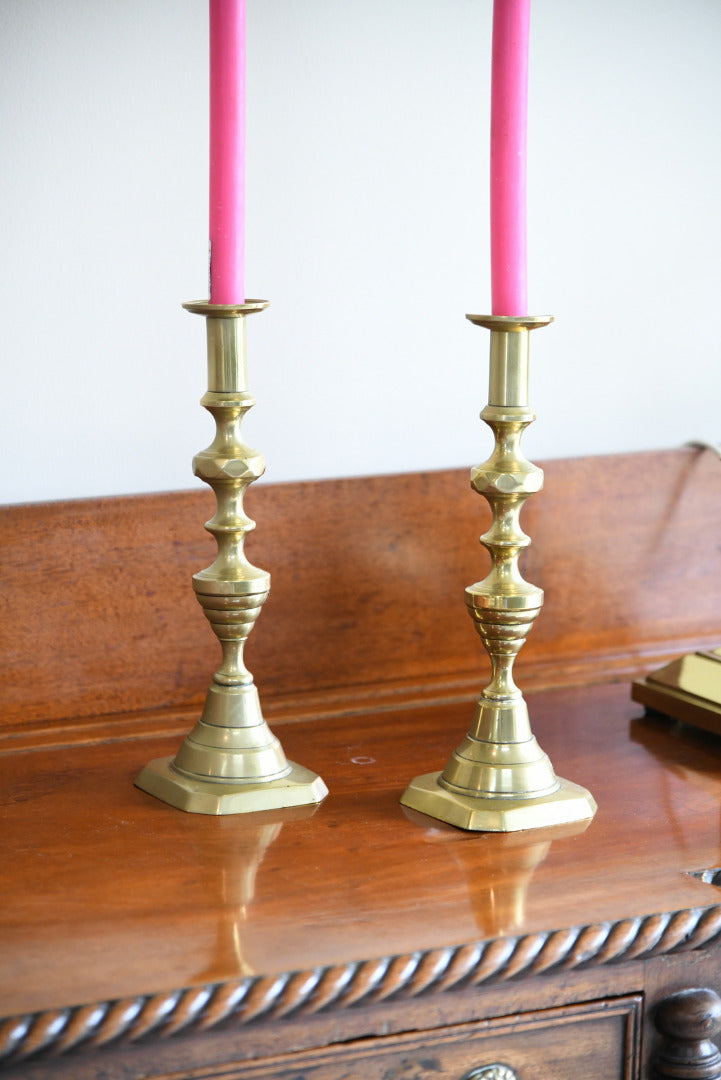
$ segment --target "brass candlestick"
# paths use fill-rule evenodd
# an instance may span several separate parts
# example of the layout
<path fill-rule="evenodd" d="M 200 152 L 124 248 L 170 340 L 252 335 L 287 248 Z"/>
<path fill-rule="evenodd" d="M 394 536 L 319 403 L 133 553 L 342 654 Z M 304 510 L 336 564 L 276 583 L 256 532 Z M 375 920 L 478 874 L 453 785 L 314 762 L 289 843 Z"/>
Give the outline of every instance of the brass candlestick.
<path fill-rule="evenodd" d="M 240 427 L 243 417 L 255 402 L 247 389 L 245 350 L 245 316 L 264 310 L 268 302 L 251 300 L 239 305 L 216 305 L 200 301 L 183 305 L 187 310 L 206 316 L 208 351 L 208 391 L 200 403 L 214 416 L 217 430 L 213 443 L 194 457 L 194 473 L 213 487 L 217 503 L 216 515 L 205 525 L 217 540 L 218 552 L 213 564 L 192 577 L 196 596 L 223 649 L 222 662 L 207 693 L 203 714 L 174 759 L 164 758 L 149 762 L 136 781 L 137 786 L 180 810 L 210 814 L 231 814 L 319 803 L 328 792 L 320 776 L 287 760 L 278 739 L 272 734 L 262 714 L 256 686 L 243 661 L 243 647 L 270 589 L 270 574 L 250 564 L 244 552 L 245 535 L 256 526 L 243 510 L 243 496 L 248 485 L 263 474 L 265 466 L 262 456 L 242 442 Z"/>
<path fill-rule="evenodd" d="M 471 322 L 491 330 L 489 403 L 480 415 L 494 432 L 495 446 L 490 458 L 471 472 L 471 487 L 489 501 L 493 516 L 492 528 L 480 539 L 492 557 L 492 568 L 485 580 L 466 589 L 466 603 L 492 664 L 492 678 L 480 698 L 469 734 L 451 757 L 442 773 L 430 773 L 412 780 L 400 802 L 433 817 L 468 830 L 507 832 L 579 821 L 593 817 L 597 805 L 588 791 L 556 776 L 550 761 L 532 734 L 526 703 L 512 676 L 513 663 L 543 603 L 543 591 L 523 580 L 518 567 L 519 553 L 531 543 L 519 526 L 519 516 L 526 499 L 541 489 L 544 474 L 524 457 L 519 447 L 523 431 L 536 418 L 528 404 L 529 331 L 552 322 L 551 317 L 466 316 Z"/>

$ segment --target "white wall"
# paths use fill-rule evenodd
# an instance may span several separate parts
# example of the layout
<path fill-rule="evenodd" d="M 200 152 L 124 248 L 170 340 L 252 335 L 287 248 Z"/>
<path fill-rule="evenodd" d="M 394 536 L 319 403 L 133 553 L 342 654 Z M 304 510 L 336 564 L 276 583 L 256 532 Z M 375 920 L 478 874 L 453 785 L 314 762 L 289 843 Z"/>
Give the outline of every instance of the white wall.
<path fill-rule="evenodd" d="M 249 294 L 271 299 L 271 309 L 249 322 L 249 376 L 258 404 L 246 421 L 246 437 L 267 456 L 269 481 L 472 465 L 487 456 L 491 435 L 477 417 L 486 400 L 487 333 L 468 325 L 463 313 L 490 309 L 487 194 L 491 0 L 249 0 L 248 221 L 246 280 Z M 207 10 L 203 0 L 0 0 L 0 267 L 2 385 L 0 502 L 194 487 L 189 459 L 212 437 L 212 421 L 197 403 L 205 388 L 204 320 L 181 311 L 181 301 L 207 296 Z M 715 326 L 721 280 L 721 4 L 716 0 L 535 0 L 532 28 L 529 158 L 530 311 L 556 314 L 557 323 L 532 338 L 532 400 L 539 414 L 524 443 L 531 459 L 674 446 L 691 437 L 720 438 L 721 366 Z"/>

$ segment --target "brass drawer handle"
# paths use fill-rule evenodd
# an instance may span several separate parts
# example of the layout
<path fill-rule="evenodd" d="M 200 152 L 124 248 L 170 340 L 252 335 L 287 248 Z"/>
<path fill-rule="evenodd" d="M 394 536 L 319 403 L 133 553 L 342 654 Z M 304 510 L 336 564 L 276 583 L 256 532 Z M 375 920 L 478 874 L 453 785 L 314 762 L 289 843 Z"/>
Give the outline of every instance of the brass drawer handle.
<path fill-rule="evenodd" d="M 518 1080 L 517 1075 L 513 1069 L 507 1065 L 500 1063 L 494 1063 L 472 1069 L 461 1080 Z"/>

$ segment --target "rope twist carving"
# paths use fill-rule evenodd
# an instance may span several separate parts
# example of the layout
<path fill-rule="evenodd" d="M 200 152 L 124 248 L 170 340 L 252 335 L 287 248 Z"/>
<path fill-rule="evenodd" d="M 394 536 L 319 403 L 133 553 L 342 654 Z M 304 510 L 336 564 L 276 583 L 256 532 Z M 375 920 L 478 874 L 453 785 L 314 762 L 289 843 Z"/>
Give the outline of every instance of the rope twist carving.
<path fill-rule="evenodd" d="M 0 1022 L 0 1065 L 10 1066 L 44 1052 L 59 1054 L 81 1047 L 99 1047 L 111 1042 L 136 1042 L 152 1034 L 163 1037 L 214 1029 L 231 1023 L 237 1025 L 343 1009 L 538 975 L 603 965 L 705 947 L 721 935 L 721 904 L 611 922 L 604 922 L 543 933 L 537 933 L 272 976 L 249 976 L 232 981 L 6 1018 Z"/>

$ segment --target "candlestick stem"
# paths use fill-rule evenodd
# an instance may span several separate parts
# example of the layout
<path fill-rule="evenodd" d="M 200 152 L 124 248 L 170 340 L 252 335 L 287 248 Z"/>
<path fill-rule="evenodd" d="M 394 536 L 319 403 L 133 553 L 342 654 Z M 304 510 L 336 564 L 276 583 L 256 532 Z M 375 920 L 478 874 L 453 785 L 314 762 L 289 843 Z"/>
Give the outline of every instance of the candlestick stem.
<path fill-rule="evenodd" d="M 527 460 L 519 447 L 524 429 L 536 418 L 528 403 L 529 331 L 551 321 L 550 317 L 467 316 L 470 321 L 491 330 L 489 401 L 481 416 L 494 432 L 495 444 L 491 458 L 471 471 L 471 487 L 488 500 L 493 515 L 491 528 L 480 539 L 491 555 L 492 565 L 488 577 L 466 589 L 466 604 L 492 664 L 491 681 L 481 694 L 469 733 L 451 756 L 443 772 L 423 775 L 412 781 L 401 800 L 404 805 L 467 830 L 506 832 L 581 821 L 592 817 L 597 806 L 587 790 L 556 776 L 550 761 L 532 734 L 526 702 L 513 679 L 513 664 L 543 604 L 543 590 L 523 580 L 518 564 L 519 555 L 531 542 L 518 523 L 525 500 L 542 489 L 543 472 Z"/>
<path fill-rule="evenodd" d="M 211 566 L 193 575 L 193 584 L 198 600 L 222 647 L 222 661 L 208 690 L 202 715 L 175 757 L 150 761 L 135 782 L 140 788 L 178 808 L 197 813 L 226 814 L 275 809 L 321 802 L 328 791 L 323 781 L 308 769 L 287 760 L 278 739 L 272 734 L 262 714 L 257 688 L 243 660 L 243 648 L 270 589 L 270 574 L 251 564 L 244 552 L 245 535 L 256 526 L 243 510 L 243 496 L 248 485 L 264 473 L 264 458 L 243 442 L 240 430 L 242 419 L 255 402 L 247 389 L 245 346 L 245 317 L 266 308 L 266 301 L 248 301 L 237 305 L 219 305 L 199 302 L 183 305 L 189 310 L 206 316 L 208 345 L 208 391 L 200 402 L 216 420 L 216 436 L 210 446 L 194 456 L 194 473 L 210 485 L 216 494 L 217 512 L 205 526 L 217 541 L 217 556 Z"/>

